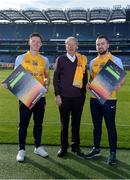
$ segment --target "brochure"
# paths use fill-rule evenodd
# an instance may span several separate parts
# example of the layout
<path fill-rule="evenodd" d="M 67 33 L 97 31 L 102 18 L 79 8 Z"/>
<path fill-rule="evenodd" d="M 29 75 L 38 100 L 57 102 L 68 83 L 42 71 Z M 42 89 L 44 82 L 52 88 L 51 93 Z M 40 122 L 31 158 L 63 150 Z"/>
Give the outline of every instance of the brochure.
<path fill-rule="evenodd" d="M 3 83 L 5 83 L 10 91 L 22 102 L 30 109 L 34 106 L 39 99 L 45 94 L 47 90 L 46 89 L 42 84 L 33 77 L 30 73 L 26 71 L 22 65 L 19 65 L 7 78 Z"/>
<path fill-rule="evenodd" d="M 112 91 L 114 91 L 121 83 L 124 79 L 126 75 L 126 72 L 113 62 L 114 61 L 109 60 L 103 67 L 99 73 L 97 75 L 92 81 L 89 85 L 88 88 L 93 95 L 102 103 L 100 104 L 104 104 L 106 100 L 110 98 Z"/>

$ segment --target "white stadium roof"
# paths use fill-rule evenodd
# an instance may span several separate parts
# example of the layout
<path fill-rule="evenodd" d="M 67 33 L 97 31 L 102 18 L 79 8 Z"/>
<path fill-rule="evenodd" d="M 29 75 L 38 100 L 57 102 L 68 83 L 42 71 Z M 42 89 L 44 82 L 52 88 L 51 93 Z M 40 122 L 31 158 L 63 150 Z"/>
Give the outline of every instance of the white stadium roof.
<path fill-rule="evenodd" d="M 56 8 L 58 9 L 56 9 L 38 10 L 33 9 L 25 10 L 13 10 L 15 9 L 0 10 L 0 22 L 6 22 L 13 23 L 22 22 L 33 23 L 37 22 L 44 23 L 50 23 L 61 22 L 66 23 L 81 22 L 90 23 L 94 21 L 99 21 L 110 22 L 115 20 L 124 21 L 126 20 L 126 11 L 129 10 L 130 10 L 130 6 L 127 7 L 129 8 L 122 8 L 118 6 L 112 9 L 101 8 L 87 9 L 78 8 L 76 9 L 70 9 L 64 10 Z"/>

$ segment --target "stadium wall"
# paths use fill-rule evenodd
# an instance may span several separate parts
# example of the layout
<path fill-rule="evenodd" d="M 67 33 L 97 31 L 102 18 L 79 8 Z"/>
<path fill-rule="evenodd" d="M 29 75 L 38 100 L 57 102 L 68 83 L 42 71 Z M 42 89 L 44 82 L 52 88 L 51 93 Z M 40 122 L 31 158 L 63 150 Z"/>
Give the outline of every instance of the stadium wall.
<path fill-rule="evenodd" d="M 94 24 L 90 23 L 82 24 L 74 24 L 70 23 L 62 24 L 36 24 L 32 23 L 24 24 L 9 23 L 5 24 L 0 24 L 0 63 L 14 63 L 16 56 L 27 51 L 28 49 L 28 38 L 31 32 L 39 32 L 43 37 L 43 42 L 44 46 L 42 47 L 41 52 L 45 54 L 49 59 L 52 65 L 55 61 L 56 57 L 61 54 L 65 53 L 64 40 L 69 36 L 74 36 L 78 39 L 79 43 L 79 51 L 88 56 L 89 61 L 97 55 L 97 53 L 95 50 L 95 40 L 98 34 L 104 34 L 108 36 L 110 40 L 110 45 L 111 43 L 110 49 L 112 53 L 122 58 L 124 66 L 130 65 L 130 32 L 130 24 L 126 22 L 127 23 L 106 23 Z"/>

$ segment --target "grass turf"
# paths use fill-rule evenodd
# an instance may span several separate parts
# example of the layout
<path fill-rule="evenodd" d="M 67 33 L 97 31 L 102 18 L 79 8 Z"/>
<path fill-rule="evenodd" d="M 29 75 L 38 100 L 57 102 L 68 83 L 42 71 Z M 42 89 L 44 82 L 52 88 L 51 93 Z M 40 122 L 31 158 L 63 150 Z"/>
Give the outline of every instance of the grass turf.
<path fill-rule="evenodd" d="M 9 91 L 5 89 L 0 86 L 0 143 L 17 143 L 17 137 L 18 117 L 18 102 L 16 98 Z M 130 127 L 129 119 L 130 95 L 129 91 L 130 83 L 130 72 L 127 72 L 127 75 L 125 84 L 120 90 L 118 94 L 118 100 L 116 120 L 118 135 L 118 148 L 130 148 L 130 135 L 129 137 Z M 58 109 L 55 103 L 55 99 L 52 85 L 53 71 L 51 71 L 51 83 L 50 90 L 47 96 L 47 103 L 45 116 L 44 121 L 43 130 L 43 134 L 42 143 L 45 144 L 54 145 L 58 145 L 60 142 L 60 127 L 59 114 Z M 87 94 L 86 101 L 84 106 L 84 110 L 82 115 L 81 126 L 81 146 L 91 146 L 93 141 L 92 136 L 92 130 L 93 126 L 92 125 L 90 112 L 89 107 L 89 98 L 90 94 L 88 92 Z M 101 146 L 106 147 L 108 146 L 107 134 L 106 129 L 104 123 L 103 124 L 103 132 L 102 137 Z M 27 143 L 29 144 L 33 144 L 32 129 L 33 124 L 33 120 L 31 120 L 30 125 L 28 131 Z M 0 81 L 4 80 L 11 72 L 11 70 L 0 70 Z M 68 138 L 70 139 L 71 134 Z"/>
<path fill-rule="evenodd" d="M 117 152 L 118 164 L 113 166 L 107 165 L 106 162 L 109 154 L 107 149 L 102 149 L 102 156 L 100 157 L 96 157 L 90 160 L 87 160 L 78 156 L 74 155 L 69 151 L 66 157 L 62 158 L 58 158 L 56 152 L 57 154 L 58 147 L 56 146 L 45 146 L 45 148 L 48 152 L 49 153 L 49 157 L 47 158 L 43 158 L 33 153 L 34 146 L 30 145 L 26 145 L 26 156 L 25 161 L 24 163 L 20 163 L 16 162 L 17 147 L 18 146 L 9 144 L 9 145 L 5 144 L 1 144 L 0 147 L 0 153 L 1 151 L 0 160 L 0 179 L 129 179 L 130 177 L 130 160 L 129 151 L 127 150 L 118 150 Z M 87 148 L 82 148 L 84 152 L 88 152 L 90 150 Z"/>

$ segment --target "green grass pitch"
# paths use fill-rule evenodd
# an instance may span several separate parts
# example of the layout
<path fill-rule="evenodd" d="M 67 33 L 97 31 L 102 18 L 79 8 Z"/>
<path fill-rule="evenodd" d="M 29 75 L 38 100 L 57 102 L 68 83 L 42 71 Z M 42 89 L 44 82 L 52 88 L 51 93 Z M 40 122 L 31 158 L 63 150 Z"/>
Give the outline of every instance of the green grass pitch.
<path fill-rule="evenodd" d="M 126 82 L 125 83 L 118 93 L 118 100 L 116 120 L 118 135 L 118 147 L 117 154 L 118 164 L 113 167 L 106 164 L 107 159 L 109 154 L 109 148 L 102 148 L 102 156 L 89 160 L 73 155 L 70 150 L 65 158 L 57 158 L 57 152 L 59 148 L 60 138 L 60 127 L 59 114 L 58 109 L 55 103 L 55 98 L 53 92 L 52 80 L 53 76 L 53 71 L 51 71 L 51 85 L 50 90 L 47 96 L 47 103 L 45 116 L 44 121 L 42 142 L 49 154 L 49 158 L 42 158 L 38 156 L 33 153 L 34 147 L 33 145 L 26 145 L 26 157 L 24 163 L 16 163 L 16 157 L 18 149 L 17 143 L 18 143 L 17 137 L 18 119 L 18 101 L 14 95 L 13 95 L 7 90 L 0 86 L 0 179 L 130 179 L 130 157 L 129 153 L 130 143 L 130 121 L 129 117 L 130 107 L 130 72 L 127 72 Z M 89 99 L 90 95 L 88 92 L 87 95 L 81 122 L 81 145 L 84 152 L 87 153 L 91 149 L 87 147 L 92 145 L 92 125 L 90 112 L 89 107 Z M 108 147 L 108 143 L 106 129 L 103 122 L 103 131 L 101 145 L 103 147 Z M 33 144 L 32 130 L 33 124 L 32 118 L 28 129 L 28 133 L 27 144 Z M 4 80 L 11 72 L 11 70 L 0 70 L 0 81 Z M 69 131 L 69 137 L 71 140 L 71 134 Z M 59 145 L 57 146 L 50 146 L 52 145 Z"/>
<path fill-rule="evenodd" d="M 18 101 L 14 95 L 13 95 L 7 90 L 0 86 L 0 143 L 17 143 L 18 114 Z M 118 103 L 117 108 L 116 121 L 118 136 L 118 148 L 130 148 L 130 135 L 130 118 L 129 114 L 130 110 L 130 73 L 128 70 L 125 83 L 123 87 L 119 90 L 118 95 Z M 49 92 L 47 95 L 47 102 L 45 115 L 43 127 L 43 132 L 42 143 L 44 144 L 55 145 L 59 145 L 60 141 L 60 125 L 59 114 L 57 106 L 55 102 L 55 97 L 54 97 L 52 81 L 53 75 L 53 71 L 50 72 L 51 76 L 51 83 Z M 82 115 L 80 135 L 81 137 L 81 146 L 91 146 L 92 144 L 93 139 L 92 134 L 92 125 L 90 112 L 89 105 L 89 99 L 90 95 L 91 94 L 87 93 L 86 100 L 84 107 L 84 110 Z M 103 124 L 103 132 L 102 136 L 101 145 L 103 147 L 108 147 L 107 133 L 106 130 L 104 123 Z M 31 119 L 30 125 L 28 131 L 27 144 L 33 144 L 32 128 L 33 124 L 33 120 Z M 0 82 L 6 78 L 11 72 L 11 70 L 0 70 Z M 71 132 L 69 132 L 69 137 L 71 140 Z"/>

